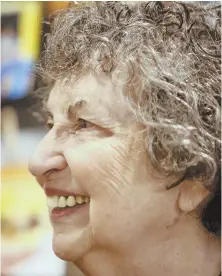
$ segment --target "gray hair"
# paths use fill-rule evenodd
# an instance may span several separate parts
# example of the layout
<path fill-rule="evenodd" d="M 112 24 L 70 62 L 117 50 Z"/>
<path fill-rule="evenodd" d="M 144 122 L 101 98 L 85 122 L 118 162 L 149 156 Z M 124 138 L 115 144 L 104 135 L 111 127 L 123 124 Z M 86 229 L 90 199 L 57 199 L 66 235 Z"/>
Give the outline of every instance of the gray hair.
<path fill-rule="evenodd" d="M 42 55 L 39 66 L 40 72 L 55 80 L 65 78 L 82 76 L 89 70 L 108 75 L 118 84 L 118 74 L 123 68 L 126 75 L 124 79 L 124 92 L 130 108 L 135 115 L 137 121 L 143 125 L 146 136 L 146 146 L 149 158 L 155 168 L 166 175 L 175 174 L 185 174 L 191 178 L 201 178 L 206 186 L 210 186 L 220 165 L 221 124 L 220 107 L 221 74 L 220 63 L 221 40 L 220 31 L 220 4 L 203 6 L 180 2 L 174 2 L 166 8 L 162 2 L 137 2 L 133 4 L 126 2 L 105 2 L 92 2 L 78 8 L 72 5 L 67 9 L 59 11 L 51 17 L 51 31 L 47 36 L 46 48 Z"/>

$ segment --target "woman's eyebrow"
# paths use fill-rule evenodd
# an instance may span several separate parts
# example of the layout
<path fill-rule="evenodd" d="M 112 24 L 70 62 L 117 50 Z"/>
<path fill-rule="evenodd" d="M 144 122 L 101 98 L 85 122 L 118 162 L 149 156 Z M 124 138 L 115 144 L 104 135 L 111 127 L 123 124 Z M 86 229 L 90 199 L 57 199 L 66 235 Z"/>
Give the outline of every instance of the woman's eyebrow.
<path fill-rule="evenodd" d="M 79 100 L 72 104 L 68 104 L 65 108 L 64 115 L 69 119 L 73 119 L 81 108 L 87 104 L 88 103 L 84 100 Z M 53 114 L 51 110 L 47 104 L 46 104 L 42 106 L 42 111 L 46 116 L 53 117 Z"/>
<path fill-rule="evenodd" d="M 85 105 L 86 107 L 87 102 L 84 100 L 79 100 L 75 102 L 76 103 L 70 104 L 68 105 L 65 110 L 66 110 L 65 115 L 68 119 L 73 119 L 71 118 L 75 117 L 79 110 L 83 108 Z"/>
<path fill-rule="evenodd" d="M 52 117 L 53 117 L 53 115 L 49 108 L 48 108 L 45 104 L 42 108 L 41 112 L 45 115 L 43 116 Z"/>

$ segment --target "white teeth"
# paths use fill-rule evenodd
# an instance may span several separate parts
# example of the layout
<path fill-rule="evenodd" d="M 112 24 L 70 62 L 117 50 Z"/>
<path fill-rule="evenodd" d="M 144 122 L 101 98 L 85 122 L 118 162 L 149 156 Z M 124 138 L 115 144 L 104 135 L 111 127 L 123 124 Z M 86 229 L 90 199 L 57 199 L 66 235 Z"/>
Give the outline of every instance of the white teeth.
<path fill-rule="evenodd" d="M 61 208 L 66 207 L 66 198 L 64 196 L 60 196 L 58 201 L 58 205 L 57 206 Z"/>
<path fill-rule="evenodd" d="M 66 204 L 68 207 L 72 207 L 76 205 L 76 201 L 74 197 L 75 196 L 69 196 L 67 200 L 66 199 Z"/>
<path fill-rule="evenodd" d="M 53 197 L 48 197 L 47 199 L 47 203 L 49 208 L 52 209 L 56 207 L 57 207 L 58 201 L 58 196 L 51 196 Z"/>
<path fill-rule="evenodd" d="M 81 196 L 76 196 L 76 201 L 78 204 L 82 204 L 84 202 L 84 198 Z"/>
<path fill-rule="evenodd" d="M 48 208 L 51 210 L 57 207 L 62 208 L 66 207 L 66 206 L 70 207 L 74 207 L 76 204 L 80 204 L 87 203 L 91 200 L 90 199 L 88 196 L 68 196 L 68 198 L 67 198 L 63 196 L 50 196 L 52 197 L 48 197 L 47 200 Z"/>

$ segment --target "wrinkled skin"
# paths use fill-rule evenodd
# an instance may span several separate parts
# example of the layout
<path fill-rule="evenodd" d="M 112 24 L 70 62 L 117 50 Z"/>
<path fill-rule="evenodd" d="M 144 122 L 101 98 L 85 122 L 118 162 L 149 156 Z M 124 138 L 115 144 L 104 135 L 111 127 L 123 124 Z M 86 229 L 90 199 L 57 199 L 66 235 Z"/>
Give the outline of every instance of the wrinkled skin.
<path fill-rule="evenodd" d="M 155 172 L 149 162 L 143 138 L 139 131 L 141 127 L 129 111 L 121 96 L 111 82 L 108 77 L 96 78 L 92 73 L 76 82 L 63 83 L 57 82 L 50 94 L 48 101 L 48 107 L 53 116 L 53 127 L 41 142 L 30 160 L 29 168 L 40 184 L 52 187 L 81 193 L 90 197 L 90 205 L 80 213 L 65 217 L 56 222 L 52 222 L 54 231 L 53 244 L 53 249 L 56 255 L 62 259 L 75 262 L 97 250 L 111 252 L 116 256 L 128 256 L 134 254 L 135 264 L 144 263 L 140 257 L 138 247 L 145 247 L 153 252 L 162 252 L 160 256 L 164 255 L 162 244 L 174 233 L 186 231 L 186 211 L 192 211 L 208 194 L 208 193 L 197 185 L 196 190 L 194 185 L 195 197 L 189 197 L 190 193 L 189 186 L 166 191 L 166 187 L 176 179 L 174 178 L 163 178 Z M 79 100 L 85 100 L 87 104 L 72 110 L 71 118 L 66 117 L 67 105 L 74 103 Z M 81 118 L 89 122 L 81 128 L 77 126 L 77 118 Z M 186 249 L 186 257 L 193 258 L 190 250 Z M 172 252 L 172 256 L 177 253 L 173 246 L 168 246 Z M 182 221 L 185 225 L 180 229 L 178 221 Z M 160 257 L 154 254 L 152 262 Z M 194 222 L 195 229 L 199 229 L 198 223 Z M 188 231 L 187 237 L 194 234 L 192 233 Z M 189 221 L 187 227 L 191 225 Z"/>

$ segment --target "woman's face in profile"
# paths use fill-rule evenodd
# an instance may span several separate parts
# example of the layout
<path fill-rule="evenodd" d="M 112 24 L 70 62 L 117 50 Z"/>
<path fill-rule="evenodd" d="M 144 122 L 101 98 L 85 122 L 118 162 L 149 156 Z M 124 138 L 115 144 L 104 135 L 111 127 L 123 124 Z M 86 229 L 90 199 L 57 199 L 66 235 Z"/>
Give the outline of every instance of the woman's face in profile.
<path fill-rule="evenodd" d="M 29 168 L 45 191 L 48 198 L 50 220 L 54 229 L 53 246 L 54 251 L 61 259 L 74 261 L 95 248 L 104 248 L 119 253 L 129 252 L 140 239 L 144 236 L 147 245 L 160 241 L 163 234 L 177 220 L 179 212 L 176 207 L 177 191 L 170 191 L 166 192 L 165 188 L 169 181 L 163 178 L 158 178 L 150 165 L 145 148 L 145 142 L 142 135 L 135 135 L 141 128 L 129 111 L 120 94 L 109 79 L 105 77 L 99 79 L 90 74 L 73 83 L 66 83 L 58 82 L 52 90 L 47 103 L 48 113 L 48 123 L 51 128 L 39 145 L 32 157 Z"/>

